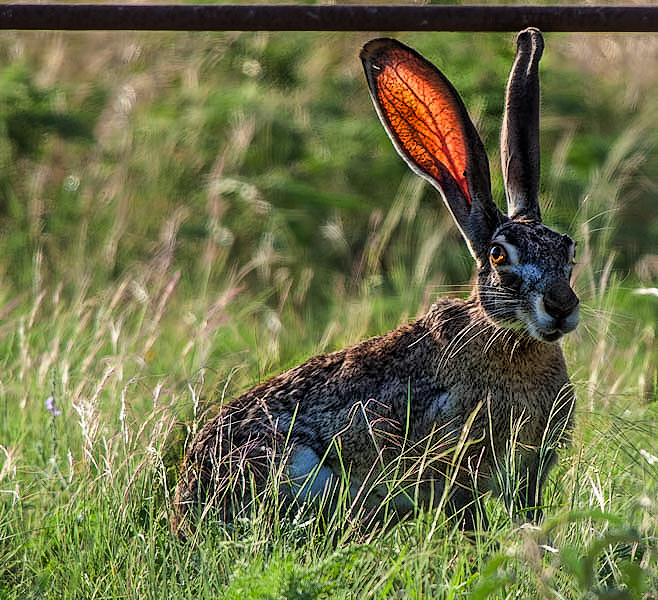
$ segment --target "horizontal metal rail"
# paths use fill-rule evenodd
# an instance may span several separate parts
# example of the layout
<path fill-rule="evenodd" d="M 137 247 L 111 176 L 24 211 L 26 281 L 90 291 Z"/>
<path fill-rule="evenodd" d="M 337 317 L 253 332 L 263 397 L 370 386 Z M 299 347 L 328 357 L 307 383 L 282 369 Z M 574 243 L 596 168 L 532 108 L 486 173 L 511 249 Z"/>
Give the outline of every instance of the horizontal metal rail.
<path fill-rule="evenodd" d="M 516 31 L 534 25 L 544 31 L 615 32 L 658 32 L 658 6 L 434 6 L 298 5 L 199 5 L 1 4 L 0 9 L 0 30 L 122 30 L 179 31 L 457 31 Z"/>

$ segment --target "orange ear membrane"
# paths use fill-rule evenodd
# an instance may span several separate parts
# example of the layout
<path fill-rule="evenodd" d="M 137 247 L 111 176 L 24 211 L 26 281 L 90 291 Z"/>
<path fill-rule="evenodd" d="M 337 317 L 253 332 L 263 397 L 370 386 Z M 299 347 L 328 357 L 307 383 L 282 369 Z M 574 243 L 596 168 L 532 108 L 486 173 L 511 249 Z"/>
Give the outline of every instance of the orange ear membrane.
<path fill-rule="evenodd" d="M 440 186 L 445 183 L 446 171 L 462 191 L 469 204 L 470 198 L 465 175 L 467 169 L 468 153 L 465 143 L 468 137 L 463 125 L 465 110 L 451 84 L 434 66 L 412 50 L 389 40 L 379 40 L 364 50 L 362 57 L 370 66 L 369 79 L 381 116 L 385 121 L 397 147 L 414 166 L 436 181 Z"/>

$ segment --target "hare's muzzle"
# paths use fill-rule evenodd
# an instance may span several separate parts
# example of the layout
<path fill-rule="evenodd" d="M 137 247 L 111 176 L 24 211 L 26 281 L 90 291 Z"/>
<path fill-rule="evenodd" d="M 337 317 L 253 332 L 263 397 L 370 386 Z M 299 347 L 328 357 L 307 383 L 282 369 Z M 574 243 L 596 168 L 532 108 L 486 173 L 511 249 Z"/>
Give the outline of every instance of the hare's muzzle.
<path fill-rule="evenodd" d="M 551 320 L 550 327 L 543 327 L 542 337 L 548 341 L 554 341 L 563 335 L 575 329 L 579 320 L 579 299 L 567 281 L 563 280 L 557 280 L 547 289 L 542 298 L 544 311 Z"/>
<path fill-rule="evenodd" d="M 577 310 L 579 306 L 579 300 L 572 288 L 565 281 L 558 281 L 548 290 L 543 299 L 545 308 L 549 315 L 557 320 L 565 320 Z"/>

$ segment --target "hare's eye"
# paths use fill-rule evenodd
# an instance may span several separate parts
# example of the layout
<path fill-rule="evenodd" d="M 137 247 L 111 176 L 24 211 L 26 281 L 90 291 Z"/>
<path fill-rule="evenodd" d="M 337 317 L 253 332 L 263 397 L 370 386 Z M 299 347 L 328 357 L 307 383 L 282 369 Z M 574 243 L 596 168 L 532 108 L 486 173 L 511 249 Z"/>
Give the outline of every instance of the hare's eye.
<path fill-rule="evenodd" d="M 507 261 L 507 253 L 504 248 L 500 245 L 496 244 L 497 245 L 493 245 L 490 251 L 490 259 L 493 264 L 498 265 L 505 264 Z"/>

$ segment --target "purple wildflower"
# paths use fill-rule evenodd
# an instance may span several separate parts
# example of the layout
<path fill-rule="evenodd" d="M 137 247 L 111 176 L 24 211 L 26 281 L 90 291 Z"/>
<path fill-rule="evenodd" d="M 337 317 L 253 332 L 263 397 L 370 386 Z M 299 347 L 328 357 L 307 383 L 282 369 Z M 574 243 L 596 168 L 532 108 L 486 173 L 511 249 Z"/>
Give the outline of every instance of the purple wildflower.
<path fill-rule="evenodd" d="M 47 411 L 48 411 L 55 417 L 61 415 L 61 411 L 55 407 L 55 400 L 53 396 L 49 396 L 45 401 L 45 406 Z"/>

